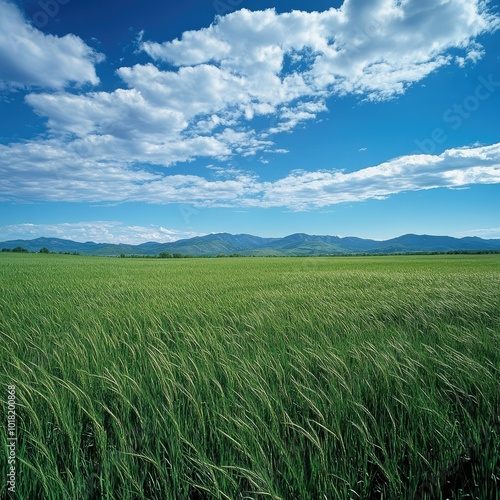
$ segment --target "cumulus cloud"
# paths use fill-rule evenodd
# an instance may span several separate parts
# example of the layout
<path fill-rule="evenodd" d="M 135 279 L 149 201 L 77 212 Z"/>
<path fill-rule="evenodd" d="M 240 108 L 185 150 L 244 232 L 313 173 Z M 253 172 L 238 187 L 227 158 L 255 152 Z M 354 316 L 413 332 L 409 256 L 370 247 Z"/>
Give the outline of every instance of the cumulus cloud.
<path fill-rule="evenodd" d="M 226 75 L 240 78 L 248 100 L 268 103 L 277 106 L 297 98 L 333 92 L 362 94 L 373 100 L 387 99 L 402 93 L 409 85 L 422 79 L 431 72 L 451 61 L 450 49 L 460 49 L 469 59 L 476 60 L 481 56 L 481 46 L 473 40 L 481 34 L 498 28 L 499 19 L 487 12 L 485 2 L 478 0 L 404 0 L 379 0 L 368 2 L 364 0 L 346 0 L 341 8 L 320 12 L 295 12 L 279 14 L 273 9 L 255 12 L 244 9 L 220 18 L 208 28 L 185 32 L 180 39 L 161 43 L 146 41 L 142 43 L 142 49 L 155 60 L 162 61 L 184 68 L 211 65 Z"/>
<path fill-rule="evenodd" d="M 60 89 L 71 83 L 81 84 L 88 83 L 95 85 L 100 83 L 95 71 L 95 64 L 103 59 L 102 54 L 98 54 L 78 37 L 71 34 L 61 37 L 46 35 L 32 26 L 23 16 L 17 7 L 8 0 L 0 0 L 0 89 L 12 90 L 17 88 L 40 87 Z"/>
<path fill-rule="evenodd" d="M 138 244 L 151 241 L 165 243 L 198 236 L 198 233 L 175 230 L 153 225 L 147 226 L 128 226 L 116 221 L 85 221 L 76 223 L 44 224 L 33 224 L 29 223 L 0 226 L 0 240 L 4 241 L 16 239 L 31 239 L 42 237 L 68 239 L 80 242 L 92 241 L 98 243 L 109 243 Z"/>
<path fill-rule="evenodd" d="M 476 38 L 499 27 L 499 18 L 489 13 L 484 0 L 375 0 L 346 0 L 341 8 L 318 12 L 295 11 L 279 14 L 273 9 L 252 12 L 245 9 L 220 17 L 209 27 L 184 33 L 181 38 L 164 42 L 140 41 L 140 46 L 155 62 L 120 68 L 116 72 L 127 88 L 108 92 L 91 92 L 78 95 L 67 92 L 31 94 L 25 100 L 40 115 L 47 118 L 50 131 L 67 141 L 76 139 L 93 143 L 96 162 L 109 156 L 129 162 L 140 161 L 169 165 L 199 157 L 225 159 L 233 155 L 253 155 L 274 150 L 272 138 L 275 134 L 288 132 L 317 118 L 318 114 L 327 111 L 327 99 L 333 95 L 353 94 L 369 100 L 391 99 L 405 92 L 408 87 L 444 65 L 455 63 L 461 66 L 479 59 L 484 53 Z M 47 71 L 36 74 L 52 75 Z"/>
<path fill-rule="evenodd" d="M 108 92 L 79 92 L 63 90 L 68 83 L 98 82 L 93 65 L 100 57 L 73 34 L 60 38 L 42 34 L 28 24 L 13 4 L 0 0 L 0 79 L 5 87 L 40 86 L 56 88 L 56 92 L 31 93 L 24 99 L 38 114 L 47 118 L 48 134 L 43 138 L 0 146 L 0 201 L 31 201 L 187 203 L 198 206 L 265 207 L 288 207 L 299 210 L 370 199 L 380 199 L 402 191 L 437 188 L 452 188 L 499 182 L 499 145 L 446 151 L 441 156 L 421 155 L 408 156 L 356 172 L 295 170 L 283 178 L 270 183 L 249 172 L 234 171 L 225 176 L 167 175 L 148 165 L 166 166 L 203 157 L 224 161 L 234 155 L 245 156 L 284 151 L 274 147 L 273 135 L 294 130 L 327 110 L 327 99 L 334 95 L 354 94 L 369 100 L 393 99 L 443 65 L 478 61 L 483 51 L 476 38 L 499 27 L 499 18 L 489 13 L 483 0 L 346 0 L 341 8 L 318 12 L 295 11 L 281 14 L 272 9 L 254 12 L 244 9 L 219 18 L 210 27 L 184 33 L 180 39 L 160 43 L 142 40 L 141 47 L 155 62 L 117 69 L 125 87 Z"/>
<path fill-rule="evenodd" d="M 359 202 L 371 199 L 384 199 L 400 192 L 445 188 L 457 189 L 480 184 L 500 184 L 500 144 L 447 150 L 440 155 L 409 155 L 353 172 L 334 170 L 311 171 L 295 170 L 285 177 L 271 182 L 260 179 L 257 175 L 236 169 L 225 170 L 210 165 L 211 177 L 206 178 L 198 175 L 168 175 L 141 168 L 126 167 L 112 160 L 103 161 L 96 164 L 94 160 L 80 156 L 75 152 L 63 158 L 57 155 L 58 146 L 54 141 L 41 150 L 39 144 L 21 145 L 16 149 L 0 145 L 0 201 L 134 202 L 158 204 L 182 203 L 202 207 L 285 207 L 295 210 L 305 210 L 349 202 Z"/>

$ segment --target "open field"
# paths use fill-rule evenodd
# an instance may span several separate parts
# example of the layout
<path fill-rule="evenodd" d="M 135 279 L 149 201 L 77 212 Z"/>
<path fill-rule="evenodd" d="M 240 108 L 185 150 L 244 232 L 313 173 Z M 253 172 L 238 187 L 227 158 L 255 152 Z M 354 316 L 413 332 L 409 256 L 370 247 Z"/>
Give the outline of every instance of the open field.
<path fill-rule="evenodd" d="M 500 481 L 500 255 L 301 258 L 127 259 L 49 255 L 0 254 L 0 363 L 2 472 L 7 470 L 7 387 L 15 385 L 17 408 L 16 490 L 19 498 L 173 498 L 333 498 L 439 498 L 442 493 L 454 491 L 457 498 L 497 498 Z M 0 495 L 6 494 L 7 472 L 3 473 Z"/>

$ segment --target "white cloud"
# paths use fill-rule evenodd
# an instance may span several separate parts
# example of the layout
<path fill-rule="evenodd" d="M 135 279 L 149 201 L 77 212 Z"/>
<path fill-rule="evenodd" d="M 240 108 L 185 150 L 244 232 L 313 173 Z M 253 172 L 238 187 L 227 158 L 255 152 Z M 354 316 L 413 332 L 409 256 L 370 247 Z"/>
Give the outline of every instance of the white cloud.
<path fill-rule="evenodd" d="M 422 79 L 436 69 L 450 62 L 451 56 L 447 54 L 451 48 L 461 49 L 469 59 L 476 60 L 482 55 L 482 47 L 473 40 L 478 35 L 498 28 L 500 20 L 487 12 L 485 2 L 478 0 L 404 0 L 380 0 L 368 2 L 364 0 L 346 0 L 341 8 L 320 12 L 295 12 L 278 14 L 272 9 L 254 12 L 243 9 L 220 18 L 209 28 L 185 32 L 180 39 L 161 43 L 147 41 L 142 44 L 143 50 L 154 59 L 185 68 L 200 65 L 211 65 L 226 75 L 240 78 L 249 99 L 279 105 L 300 97 L 316 96 L 333 92 L 363 94 L 374 100 L 390 98 L 402 93 L 409 85 Z"/>
<path fill-rule="evenodd" d="M 93 92 L 77 95 L 67 92 L 31 94 L 25 100 L 38 114 L 47 118 L 50 132 L 60 139 L 61 146 L 66 149 L 77 147 L 71 140 L 92 144 L 92 154 L 96 164 L 112 159 L 130 164 L 137 161 L 168 165 L 201 157 L 224 159 L 236 154 L 244 156 L 273 151 L 272 135 L 290 131 L 327 111 L 326 100 L 333 95 L 354 94 L 369 100 L 380 100 L 393 98 L 440 67 L 455 61 L 460 65 L 481 58 L 483 48 L 474 40 L 481 34 L 494 31 L 499 25 L 499 19 L 489 14 L 483 0 L 404 0 L 380 0 L 369 2 L 362 0 L 346 0 L 341 8 L 318 12 L 295 12 L 279 14 L 272 10 L 252 12 L 245 9 L 218 18 L 210 27 L 184 33 L 180 39 L 161 43 L 146 41 L 140 45 L 156 62 L 120 68 L 116 72 L 128 88 L 107 92 Z M 44 78 L 58 77 L 58 72 L 37 71 Z"/>
<path fill-rule="evenodd" d="M 147 226 L 127 226 L 120 222 L 114 221 L 90 221 L 86 222 L 51 224 L 35 224 L 27 223 L 4 226 L 0 226 L 0 241 L 20 239 L 34 239 L 40 237 L 67 239 L 80 242 L 92 241 L 98 243 L 109 243 L 138 244 L 151 241 L 164 243 L 197 236 L 198 233 L 175 230 L 153 225 Z"/>
<path fill-rule="evenodd" d="M 215 176 L 211 179 L 194 175 L 167 175 L 149 172 L 146 168 L 125 167 L 121 163 L 110 160 L 98 162 L 74 153 L 59 157 L 56 141 L 48 141 L 45 148 L 41 148 L 39 143 L 21 144 L 14 148 L 0 145 L 0 201 L 34 202 L 39 201 L 99 202 L 143 202 L 157 204 L 183 203 L 200 207 L 284 207 L 297 210 L 325 207 L 340 203 L 382 199 L 401 192 L 443 188 L 455 189 L 480 184 L 500 184 L 500 143 L 487 146 L 450 149 L 439 155 L 413 155 L 401 157 L 378 165 L 352 172 L 333 170 L 309 171 L 295 170 L 285 177 L 272 182 L 266 182 L 255 175 L 236 169 L 223 170 L 210 166 Z"/>
<path fill-rule="evenodd" d="M 0 78 L 7 87 L 36 86 L 54 87 L 60 91 L 27 95 L 26 102 L 48 120 L 48 138 L 0 146 L 0 201 L 28 202 L 32 201 L 185 203 L 198 206 L 265 207 L 287 207 L 299 210 L 370 199 L 379 199 L 404 191 L 442 187 L 453 188 L 500 182 L 498 145 L 449 150 L 439 156 L 423 155 L 408 156 L 356 172 L 328 171 L 309 172 L 297 170 L 277 181 L 267 182 L 250 173 L 235 171 L 211 180 L 197 175 L 167 175 L 148 168 L 148 164 L 166 166 L 200 157 L 227 159 L 235 154 L 245 156 L 266 152 L 287 152 L 273 147 L 272 134 L 289 132 L 325 111 L 327 97 L 349 93 L 371 100 L 391 99 L 444 64 L 474 62 L 483 55 L 476 38 L 499 27 L 499 19 L 487 13 L 485 2 L 478 0 L 375 0 L 346 0 L 341 8 L 320 12 L 292 12 L 278 15 L 274 10 L 251 12 L 244 9 L 220 18 L 211 27 L 184 33 L 181 39 L 164 43 L 144 42 L 141 47 L 157 62 L 120 68 L 117 72 L 128 88 L 105 92 L 70 93 L 61 89 L 69 83 L 98 82 L 94 67 L 99 56 L 73 34 L 62 38 L 45 35 L 28 25 L 14 5 L 0 0 L 0 59 Z"/>
<path fill-rule="evenodd" d="M 480 60 L 484 56 L 485 52 L 483 47 L 477 43 L 470 43 L 468 47 L 466 52 L 465 57 L 457 56 L 456 59 L 457 64 L 461 67 L 463 67 L 469 62 L 472 64 L 474 64 Z"/>
<path fill-rule="evenodd" d="M 479 184 L 500 184 L 500 144 L 475 148 L 460 148 L 448 150 L 440 155 L 417 155 L 405 156 L 379 165 L 348 173 L 337 171 L 325 171 L 307 172 L 299 170 L 280 180 L 273 183 L 267 183 L 264 189 L 264 195 L 260 201 L 265 206 L 283 206 L 285 200 L 289 200 L 288 206 L 299 210 L 348 202 L 358 202 L 370 199 L 384 199 L 397 193 L 438 188 L 455 188 Z"/>
<path fill-rule="evenodd" d="M 45 94 L 31 94 L 26 97 L 26 102 L 34 107 L 38 113 L 49 116 L 48 124 L 51 129 L 58 132 L 74 134 L 80 137 L 91 135 L 109 136 L 119 139 L 131 139 L 141 135 L 146 139 L 154 135 L 163 136 L 177 133 L 185 128 L 187 124 L 181 112 L 166 108 L 155 108 L 153 103 L 146 101 L 140 92 L 135 89 L 127 90 L 119 89 L 112 93 L 102 92 L 77 95 L 67 93 Z"/>
<path fill-rule="evenodd" d="M 102 60 L 103 56 L 97 53 L 83 42 L 79 37 L 71 34 L 61 37 L 46 35 L 29 24 L 15 5 L 8 0 L 0 0 L 0 88 L 11 90 L 16 88 L 41 87 L 60 89 L 71 83 L 81 84 L 88 83 L 95 85 L 99 82 L 94 65 Z"/>

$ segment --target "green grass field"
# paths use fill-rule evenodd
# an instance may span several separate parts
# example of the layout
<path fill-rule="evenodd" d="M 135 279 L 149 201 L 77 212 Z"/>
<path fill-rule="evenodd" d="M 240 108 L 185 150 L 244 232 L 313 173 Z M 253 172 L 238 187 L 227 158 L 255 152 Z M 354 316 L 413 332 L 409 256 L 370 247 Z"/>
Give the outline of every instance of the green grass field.
<path fill-rule="evenodd" d="M 17 402 L 16 492 L 19 498 L 77 499 L 98 498 L 135 499 L 231 498 L 366 499 L 446 498 L 497 498 L 500 481 L 500 255 L 303 258 L 147 259 L 118 259 L 74 256 L 0 254 L 0 363 L 2 472 L 7 470 L 7 387 L 15 385 Z M 0 485 L 0 495 L 6 495 L 7 471 Z"/>

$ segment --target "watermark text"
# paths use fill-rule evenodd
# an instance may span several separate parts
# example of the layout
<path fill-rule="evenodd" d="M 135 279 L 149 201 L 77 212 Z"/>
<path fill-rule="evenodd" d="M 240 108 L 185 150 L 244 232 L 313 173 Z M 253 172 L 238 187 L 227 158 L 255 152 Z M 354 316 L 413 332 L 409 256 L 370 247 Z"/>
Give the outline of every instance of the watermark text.
<path fill-rule="evenodd" d="M 14 385 L 10 385 L 6 388 L 8 389 L 7 406 L 7 454 L 8 452 L 7 461 L 7 488 L 10 493 L 15 493 L 16 489 L 16 460 L 17 438 L 17 428 L 16 421 L 17 417 L 16 410 L 16 390 Z"/>

